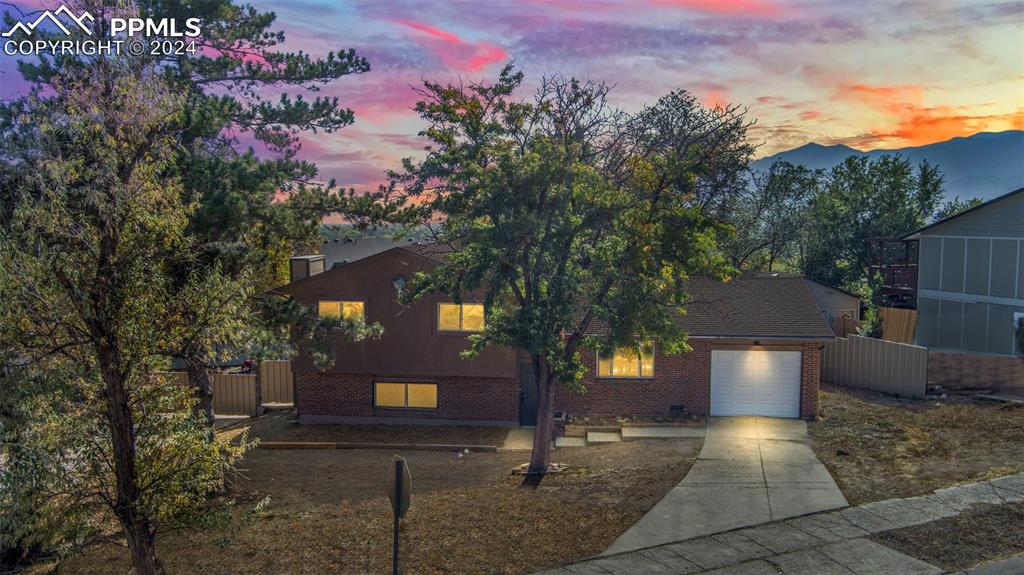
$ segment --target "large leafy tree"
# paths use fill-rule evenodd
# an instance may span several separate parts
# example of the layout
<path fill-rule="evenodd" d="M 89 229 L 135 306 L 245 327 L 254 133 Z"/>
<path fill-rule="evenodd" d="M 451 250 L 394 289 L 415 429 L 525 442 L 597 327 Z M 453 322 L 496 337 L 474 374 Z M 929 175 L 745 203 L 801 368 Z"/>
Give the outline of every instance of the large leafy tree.
<path fill-rule="evenodd" d="M 177 524 L 205 506 L 207 497 L 223 487 L 224 474 L 241 449 L 207 439 L 206 419 L 193 411 L 190 394 L 157 373 L 185 349 L 212 350 L 237 346 L 247 301 L 247 284 L 197 259 L 193 238 L 185 232 L 190 211 L 179 179 L 168 174 L 183 109 L 181 97 L 168 88 L 150 62 L 99 58 L 88 68 L 71 67 L 52 73 L 47 87 L 0 109 L 0 149 L 5 180 L 13 183 L 0 254 L 0 355 L 6 376 L 0 398 L 4 414 L 1 458 L 7 468 L 0 483 L 6 536 L 46 543 L 84 540 L 104 534 L 113 519 L 126 539 L 136 574 L 162 573 L 154 538 L 160 529 Z"/>
<path fill-rule="evenodd" d="M 958 196 L 945 202 L 939 207 L 933 217 L 933 222 L 940 221 L 949 218 L 976 207 L 984 203 L 984 199 L 977 197 L 970 198 L 963 200 Z"/>
<path fill-rule="evenodd" d="M 800 268 L 805 275 L 826 283 L 852 290 L 862 289 L 866 286 L 868 270 L 872 257 L 867 239 L 897 237 L 927 224 L 941 201 L 944 178 L 938 168 L 924 161 L 915 169 L 908 159 L 895 155 L 886 155 L 874 160 L 853 155 L 827 173 L 820 191 L 810 202 L 807 225 L 802 248 Z"/>
<path fill-rule="evenodd" d="M 556 78 L 543 80 L 532 102 L 513 98 L 523 75 L 507 66 L 494 84 L 448 85 L 426 82 L 417 110 L 429 124 L 424 134 L 434 142 L 424 161 L 406 160 L 403 173 L 394 175 L 410 201 L 420 206 L 424 225 L 433 225 L 435 243 L 446 255 L 433 272 L 415 278 L 405 296 L 411 299 L 435 290 L 449 294 L 457 300 L 477 296 L 485 302 L 486 328 L 471 338 L 470 356 L 491 345 L 514 347 L 529 355 L 539 402 L 537 426 L 529 472 L 540 477 L 549 467 L 555 395 L 560 386 L 582 392 L 582 348 L 606 350 L 622 346 L 658 345 L 659 353 L 686 352 L 686 337 L 673 319 L 688 301 L 684 283 L 691 273 L 721 274 L 725 267 L 715 240 L 725 230 L 707 215 L 725 198 L 711 182 L 732 182 L 731 173 L 740 174 L 750 154 L 742 136 L 747 124 L 735 109 L 705 110 L 684 92 L 673 93 L 634 117 L 625 115 L 607 104 L 607 85 Z"/>
<path fill-rule="evenodd" d="M 299 135 L 330 134 L 354 122 L 354 114 L 336 98 L 317 95 L 325 86 L 345 77 L 369 72 L 369 63 L 351 49 L 331 51 L 321 57 L 281 49 L 286 37 L 274 28 L 275 14 L 225 0 L 194 2 L 167 1 L 127 3 L 108 0 L 86 0 L 70 4 L 93 14 L 101 31 L 115 11 L 157 19 L 199 19 L 202 32 L 195 52 L 145 57 L 168 89 L 179 97 L 182 112 L 174 117 L 172 159 L 161 168 L 181 185 L 182 201 L 190 205 L 185 231 L 191 238 L 196 258 L 178 270 L 177 281 L 183 284 L 196 266 L 215 268 L 233 280 L 244 282 L 252 297 L 247 311 L 247 326 L 266 330 L 256 354 L 294 350 L 269 340 L 287 338 L 289 331 L 278 320 L 297 320 L 294 314 L 279 313 L 289 305 L 266 294 L 266 289 L 287 282 L 287 260 L 292 254 L 313 249 L 320 243 L 319 226 L 325 214 L 342 213 L 360 228 L 386 217 L 400 221 L 386 190 L 363 193 L 339 188 L 334 182 L 319 182 L 316 165 L 296 158 L 300 148 Z M 20 73 L 37 87 L 47 90 L 64 70 L 91 68 L 95 60 L 89 56 L 40 54 L 37 59 L 19 62 Z M 199 405 L 212 423 L 212 390 L 208 374 L 210 349 L 188 345 L 179 357 L 188 367 Z M 255 142 L 259 152 L 243 145 L 243 141 Z M 45 39 L 49 34 L 39 29 L 33 34 Z M 368 334 L 351 328 L 354 338 Z M 0 199 L 8 200 L 6 188 L 0 190 Z M 8 215 L 0 208 L 0 220 Z"/>
<path fill-rule="evenodd" d="M 771 271 L 792 265 L 796 260 L 800 239 L 807 216 L 808 203 L 817 194 L 821 181 L 821 174 L 805 167 L 784 162 L 774 162 L 766 173 L 753 173 L 750 185 L 730 197 L 723 219 L 734 228 L 734 234 L 725 240 L 723 248 L 731 264 L 742 271 Z"/>
<path fill-rule="evenodd" d="M 320 59 L 272 52 L 284 36 L 267 31 L 274 17 L 224 1 L 149 3 L 142 9 L 123 3 L 84 2 L 102 29 L 110 16 L 202 17 L 204 53 L 177 58 L 46 56 L 19 66 L 33 87 L 30 96 L 0 105 L 0 234 L 0 290 L 2 294 L 0 365 L 5 380 L 0 395 L 5 471 L 0 480 L 0 544 L 67 546 L 103 534 L 113 518 L 122 527 L 137 573 L 161 572 L 153 543 L 159 530 L 190 518 L 220 486 L 238 450 L 211 440 L 212 401 L 205 367 L 227 352 L 249 349 L 286 354 L 288 337 L 306 338 L 322 364 L 331 361 L 321 344 L 340 329 L 354 339 L 377 334 L 380 329 L 357 322 L 320 321 L 294 302 L 260 296 L 263 286 L 278 283 L 280 262 L 303 242 L 313 241 L 322 214 L 335 210 L 364 216 L 359 225 L 385 212 L 380 194 L 363 196 L 328 186 L 302 186 L 317 173 L 312 165 L 294 159 L 299 131 L 336 130 L 353 120 L 335 99 L 263 98 L 264 89 L 286 86 L 308 91 L 347 74 L 366 71 L 366 62 L 349 52 Z M 198 380 L 199 412 L 189 409 L 187 393 L 155 375 L 173 359 L 185 360 Z M 237 134 L 248 132 L 270 149 L 268 159 L 239 149 Z"/>

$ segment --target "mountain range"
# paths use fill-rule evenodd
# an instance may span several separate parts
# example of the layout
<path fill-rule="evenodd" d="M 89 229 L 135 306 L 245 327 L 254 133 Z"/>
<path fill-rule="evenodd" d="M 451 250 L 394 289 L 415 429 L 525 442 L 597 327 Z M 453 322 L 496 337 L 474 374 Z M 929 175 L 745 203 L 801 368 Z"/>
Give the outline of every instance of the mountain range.
<path fill-rule="evenodd" d="M 898 154 L 907 158 L 915 165 L 924 160 L 939 167 L 945 176 L 945 193 L 947 200 L 958 196 L 963 199 L 975 197 L 988 200 L 1024 186 L 1024 129 L 999 132 L 982 132 L 966 137 L 958 137 L 946 141 L 915 147 L 862 151 L 843 145 L 823 145 L 811 143 L 754 161 L 751 167 L 765 171 L 774 161 L 781 160 L 815 169 L 828 169 L 840 163 L 849 156 L 865 156 L 873 158 L 888 154 Z"/>

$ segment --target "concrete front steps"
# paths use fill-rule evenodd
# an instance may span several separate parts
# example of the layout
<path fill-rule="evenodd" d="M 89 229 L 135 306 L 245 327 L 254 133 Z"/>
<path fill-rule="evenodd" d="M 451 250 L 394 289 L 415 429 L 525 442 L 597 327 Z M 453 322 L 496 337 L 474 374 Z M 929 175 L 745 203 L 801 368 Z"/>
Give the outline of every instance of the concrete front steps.
<path fill-rule="evenodd" d="M 694 427 L 663 425 L 647 426 L 599 427 L 589 428 L 578 426 L 567 426 L 567 435 L 555 439 L 555 447 L 584 447 L 590 445 L 644 439 L 665 439 L 703 437 L 705 433 L 704 427 Z"/>

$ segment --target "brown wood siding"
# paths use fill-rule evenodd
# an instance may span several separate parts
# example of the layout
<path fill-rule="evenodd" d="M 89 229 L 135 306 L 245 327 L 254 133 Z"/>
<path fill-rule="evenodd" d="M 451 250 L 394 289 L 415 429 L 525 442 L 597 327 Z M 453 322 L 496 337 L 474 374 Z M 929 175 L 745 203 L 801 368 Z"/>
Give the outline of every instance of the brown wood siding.
<path fill-rule="evenodd" d="M 385 330 L 381 339 L 355 343 L 340 341 L 336 344 L 336 363 L 329 373 L 372 374 L 382 377 L 435 377 L 448 376 L 508 378 L 517 378 L 515 352 L 509 348 L 490 347 L 474 359 L 462 359 L 460 355 L 468 346 L 467 333 L 437 332 L 437 305 L 451 299 L 440 295 L 427 296 L 407 308 L 399 304 L 393 279 L 400 274 L 410 281 L 417 272 L 429 270 L 434 264 L 429 260 L 405 250 L 397 248 L 342 266 L 284 287 L 278 291 L 291 294 L 300 302 L 314 307 L 319 300 L 364 301 L 367 322 L 379 322 Z M 294 361 L 295 372 L 313 372 L 317 370 L 307 353 L 301 353 Z"/>

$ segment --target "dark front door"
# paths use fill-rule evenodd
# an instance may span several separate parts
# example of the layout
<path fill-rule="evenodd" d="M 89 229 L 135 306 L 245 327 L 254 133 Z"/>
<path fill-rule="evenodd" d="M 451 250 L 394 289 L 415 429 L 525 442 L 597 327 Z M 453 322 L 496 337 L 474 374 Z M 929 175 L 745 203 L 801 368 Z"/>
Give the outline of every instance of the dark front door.
<path fill-rule="evenodd" d="M 520 401 L 519 421 L 521 426 L 536 426 L 538 404 L 537 393 L 537 387 L 535 383 L 532 365 L 528 362 L 519 362 L 519 377 L 521 390 Z"/>

